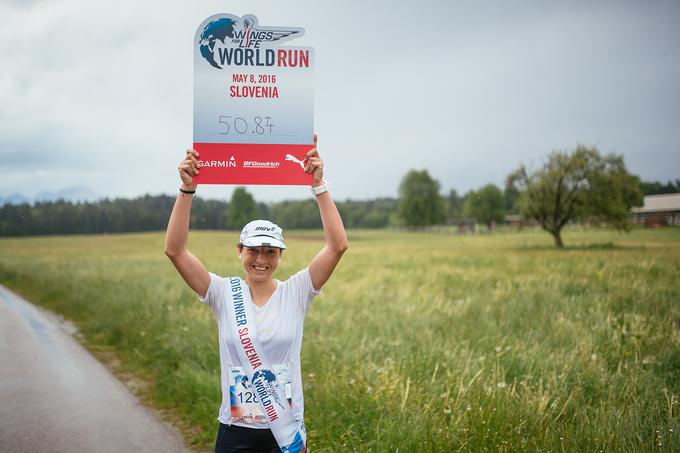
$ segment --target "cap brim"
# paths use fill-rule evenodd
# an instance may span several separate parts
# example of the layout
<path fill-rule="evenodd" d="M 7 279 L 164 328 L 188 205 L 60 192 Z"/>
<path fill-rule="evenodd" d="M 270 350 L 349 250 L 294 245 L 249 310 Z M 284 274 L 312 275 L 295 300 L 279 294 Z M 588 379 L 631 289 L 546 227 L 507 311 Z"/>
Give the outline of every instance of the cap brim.
<path fill-rule="evenodd" d="M 286 249 L 286 245 L 282 242 L 273 238 L 262 236 L 264 237 L 257 237 L 245 239 L 242 244 L 247 247 L 258 247 L 263 246 L 274 247 L 284 249 Z"/>

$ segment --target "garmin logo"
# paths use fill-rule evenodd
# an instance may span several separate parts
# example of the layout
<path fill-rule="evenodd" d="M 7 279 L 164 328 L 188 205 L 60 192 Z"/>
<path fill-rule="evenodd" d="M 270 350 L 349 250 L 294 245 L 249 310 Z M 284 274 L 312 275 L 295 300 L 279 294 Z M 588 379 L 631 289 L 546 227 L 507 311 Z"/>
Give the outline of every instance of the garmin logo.
<path fill-rule="evenodd" d="M 237 162 L 232 155 L 228 160 L 216 160 L 198 161 L 202 163 L 202 167 L 213 168 L 237 168 Z"/>

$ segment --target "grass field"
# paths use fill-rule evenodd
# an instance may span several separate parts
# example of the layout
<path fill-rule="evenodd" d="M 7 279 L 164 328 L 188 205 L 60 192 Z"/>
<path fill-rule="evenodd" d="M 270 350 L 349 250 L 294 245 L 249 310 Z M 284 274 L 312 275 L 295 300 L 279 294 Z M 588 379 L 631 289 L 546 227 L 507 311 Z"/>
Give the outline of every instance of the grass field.
<path fill-rule="evenodd" d="M 556 250 L 548 233 L 530 232 L 472 236 L 453 236 L 385 231 L 350 231 L 350 250 L 307 316 L 302 357 L 307 423 L 311 451 L 400 451 L 571 451 L 680 451 L 680 229 L 667 229 L 623 235 L 606 230 L 566 231 L 566 250 Z M 90 348 L 104 356 L 114 350 L 119 361 L 118 372 L 144 383 L 139 390 L 144 398 L 180 424 L 196 450 L 211 450 L 214 439 L 220 394 L 216 328 L 212 312 L 194 298 L 163 254 L 163 233 L 149 234 L 0 239 L 0 281 L 38 303 L 76 322 Z M 190 248 L 215 274 L 241 275 L 235 249 L 236 233 L 191 232 Z M 282 280 L 307 264 L 322 244 L 320 232 L 292 233 L 287 236 L 289 246 L 276 276 Z"/>

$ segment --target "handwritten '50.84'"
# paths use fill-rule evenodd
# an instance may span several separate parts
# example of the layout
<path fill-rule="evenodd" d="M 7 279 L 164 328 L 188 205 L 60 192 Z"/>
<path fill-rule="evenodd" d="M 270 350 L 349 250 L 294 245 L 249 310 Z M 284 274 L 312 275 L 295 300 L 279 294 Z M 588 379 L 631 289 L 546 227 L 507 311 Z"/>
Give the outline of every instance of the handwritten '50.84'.
<path fill-rule="evenodd" d="M 218 121 L 219 133 L 223 135 L 240 135 L 249 133 L 258 135 L 271 134 L 274 126 L 271 121 L 271 117 L 267 116 L 262 117 L 256 116 L 249 121 L 241 117 L 235 117 L 224 115 L 220 115 Z"/>

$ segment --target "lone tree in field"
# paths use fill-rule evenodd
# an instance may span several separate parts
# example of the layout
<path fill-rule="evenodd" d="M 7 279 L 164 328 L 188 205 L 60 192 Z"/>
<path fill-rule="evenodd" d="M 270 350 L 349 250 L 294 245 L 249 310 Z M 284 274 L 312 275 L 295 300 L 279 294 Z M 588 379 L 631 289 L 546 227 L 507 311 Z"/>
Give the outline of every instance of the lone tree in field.
<path fill-rule="evenodd" d="M 405 225 L 412 226 L 424 226 L 437 224 L 443 222 L 445 218 L 445 204 L 443 199 L 439 193 L 440 186 L 439 182 L 432 178 L 426 170 L 419 171 L 411 170 L 402 180 L 399 187 L 399 192 L 400 198 L 397 212 L 398 216 L 402 219 Z"/>
<path fill-rule="evenodd" d="M 525 215 L 538 221 L 542 228 L 552 235 L 557 247 L 563 247 L 561 232 L 567 222 L 586 219 L 606 223 L 620 230 L 628 231 L 631 225 L 630 218 L 630 207 L 641 205 L 642 201 L 639 178 L 627 172 L 622 155 L 609 154 L 603 157 L 595 147 L 578 146 L 573 152 L 554 151 L 549 156 L 548 161 L 542 168 L 529 173 L 523 164 L 507 177 L 507 187 L 516 186 L 520 191 L 520 207 Z"/>
<path fill-rule="evenodd" d="M 227 226 L 232 229 L 240 229 L 248 222 L 259 217 L 259 210 L 255 201 L 251 194 L 247 192 L 244 187 L 237 187 L 234 191 L 228 207 L 227 220 Z"/>
<path fill-rule="evenodd" d="M 490 231 L 494 222 L 503 222 L 505 214 L 505 201 L 501 190 L 496 186 L 492 184 L 488 184 L 477 191 L 472 191 L 467 194 L 464 206 L 464 215 L 475 219 L 479 222 L 485 224 Z"/>

